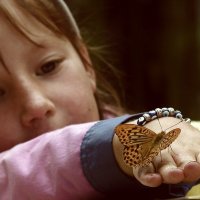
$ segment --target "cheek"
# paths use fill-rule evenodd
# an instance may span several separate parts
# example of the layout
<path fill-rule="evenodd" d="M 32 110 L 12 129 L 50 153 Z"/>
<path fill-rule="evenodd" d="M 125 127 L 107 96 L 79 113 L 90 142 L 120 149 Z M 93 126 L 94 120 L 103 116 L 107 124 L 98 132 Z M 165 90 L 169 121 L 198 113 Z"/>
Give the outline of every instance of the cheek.
<path fill-rule="evenodd" d="M 87 86 L 82 82 L 82 85 L 79 81 L 79 84 L 73 84 L 73 87 L 69 85 L 65 87 L 65 92 L 63 92 L 57 95 L 53 95 L 56 97 L 57 101 L 57 106 L 56 106 L 61 113 L 69 119 L 69 123 L 78 123 L 91 121 L 100 119 L 99 118 L 98 111 L 92 88 Z"/>
<path fill-rule="evenodd" d="M 74 104 L 74 110 L 76 114 L 82 115 L 87 119 L 91 119 L 89 118 L 96 114 L 98 109 L 97 108 L 96 102 L 94 97 L 93 93 L 89 92 L 87 93 L 79 93 L 79 96 L 78 94 L 76 101 L 72 100 L 72 104 Z"/>
<path fill-rule="evenodd" d="M 59 115 L 59 119 L 63 121 L 63 118 L 67 119 L 67 123 L 78 123 L 91 121 L 99 119 L 97 106 L 95 100 L 94 95 L 96 88 L 95 81 L 92 75 L 89 71 L 85 71 L 85 68 L 79 63 L 69 62 L 67 66 L 63 68 L 62 74 L 57 77 L 46 85 L 46 91 L 48 92 L 48 96 L 52 101 L 55 105 L 57 111 L 57 115 Z"/>
<path fill-rule="evenodd" d="M 19 124 L 20 124 L 17 117 L 14 117 L 14 113 L 7 113 L 7 114 L 3 116 L 1 114 L 0 119 L 1 124 L 0 129 L 0 152 L 1 152 L 10 148 L 19 143 L 23 142 L 27 140 L 27 135 L 24 135 L 22 130 Z"/>

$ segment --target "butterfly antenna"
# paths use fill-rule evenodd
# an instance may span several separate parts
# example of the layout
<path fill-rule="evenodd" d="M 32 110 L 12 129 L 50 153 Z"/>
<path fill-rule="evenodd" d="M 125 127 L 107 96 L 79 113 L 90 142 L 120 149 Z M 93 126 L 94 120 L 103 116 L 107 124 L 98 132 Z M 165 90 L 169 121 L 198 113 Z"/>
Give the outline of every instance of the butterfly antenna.
<path fill-rule="evenodd" d="M 157 118 L 161 129 L 161 131 L 163 131 L 159 118 Z"/>
<path fill-rule="evenodd" d="M 177 155 L 173 150 L 171 146 L 172 145 L 169 145 L 168 150 L 169 153 L 169 148 L 170 148 L 172 152 L 176 155 Z"/>
<path fill-rule="evenodd" d="M 183 122 L 183 119 L 181 119 L 181 121 L 171 126 L 166 129 L 165 130 L 165 131 L 177 125 L 182 122 Z"/>

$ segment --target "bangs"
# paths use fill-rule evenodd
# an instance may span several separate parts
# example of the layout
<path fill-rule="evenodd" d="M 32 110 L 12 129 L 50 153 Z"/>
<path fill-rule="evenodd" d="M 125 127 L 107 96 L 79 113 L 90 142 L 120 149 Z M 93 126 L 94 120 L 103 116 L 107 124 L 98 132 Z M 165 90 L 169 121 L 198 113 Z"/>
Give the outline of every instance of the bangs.
<path fill-rule="evenodd" d="M 34 43 L 37 43 L 30 36 L 35 34 L 34 33 L 30 31 L 28 27 L 27 27 L 23 24 L 24 20 L 28 20 L 28 18 L 31 18 L 40 23 L 57 36 L 61 36 L 70 37 L 69 28 L 67 30 L 66 20 L 64 21 L 60 15 L 60 13 L 56 9 L 52 1 L 34 0 L 27 0 L 9 1 L 9 2 L 5 0 L 6 1 L 1 1 L 0 6 L 0 11 L 7 21 L 19 32 L 30 41 Z"/>

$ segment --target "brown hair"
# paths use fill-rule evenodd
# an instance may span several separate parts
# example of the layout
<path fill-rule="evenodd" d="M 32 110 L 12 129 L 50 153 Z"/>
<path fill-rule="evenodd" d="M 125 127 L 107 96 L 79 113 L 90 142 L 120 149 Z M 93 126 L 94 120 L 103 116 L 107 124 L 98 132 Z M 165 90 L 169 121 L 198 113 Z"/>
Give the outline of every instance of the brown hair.
<path fill-rule="evenodd" d="M 81 37 L 74 30 L 72 26 L 71 21 L 66 18 L 66 16 L 63 16 L 63 12 L 61 12 L 60 7 L 56 6 L 56 0 L 19 0 L 15 1 L 12 1 L 12 4 L 16 6 L 20 10 L 22 14 L 30 15 L 45 26 L 54 33 L 59 36 L 63 36 L 67 37 L 74 47 L 79 55 L 83 63 L 87 66 L 92 67 L 90 62 L 84 56 L 81 49 L 86 46 L 83 41 Z M 95 95 L 99 110 L 100 116 L 102 119 L 102 111 L 106 105 L 113 106 L 116 110 L 116 114 L 120 113 L 122 112 L 122 108 L 118 94 L 108 78 L 109 77 L 105 77 L 105 74 L 110 73 L 113 75 L 117 73 L 113 66 L 105 62 L 102 63 L 106 67 L 99 66 L 95 66 L 96 77 L 97 81 L 97 90 Z M 27 33 L 28 31 L 23 25 L 19 17 L 16 16 L 17 14 L 9 9 L 12 5 L 5 0 L 0 2 L 0 10 L 1 12 L 15 28 L 27 38 L 33 42 Z M 87 50 L 90 50 L 89 46 Z"/>

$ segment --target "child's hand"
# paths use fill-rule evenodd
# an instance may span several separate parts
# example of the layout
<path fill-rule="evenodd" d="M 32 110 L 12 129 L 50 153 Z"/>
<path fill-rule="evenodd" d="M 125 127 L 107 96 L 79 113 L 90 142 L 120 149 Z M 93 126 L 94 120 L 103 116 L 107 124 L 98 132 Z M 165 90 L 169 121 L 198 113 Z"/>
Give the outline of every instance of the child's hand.
<path fill-rule="evenodd" d="M 134 175 L 136 179 L 144 185 L 152 187 L 158 186 L 162 183 L 174 184 L 181 182 L 191 182 L 200 179 L 200 132 L 195 128 L 186 122 L 182 122 L 178 124 L 179 120 L 175 118 L 167 117 L 169 118 L 159 118 L 163 130 L 165 130 L 169 127 L 173 126 L 170 130 L 169 128 L 166 132 L 177 127 L 181 129 L 181 132 L 177 139 L 172 143 L 170 147 L 163 150 L 161 152 L 153 161 L 153 163 L 146 167 L 136 168 L 131 169 L 130 167 L 127 167 L 123 161 L 122 151 L 123 147 L 118 140 L 117 136 L 115 136 L 113 142 L 115 155 L 118 162 L 123 171 L 128 174 L 133 176 Z M 145 126 L 152 130 L 156 132 L 160 132 L 161 130 L 159 125 L 158 120 L 154 120 L 145 125 Z M 176 123 L 178 125 L 172 126 Z M 115 148 L 118 146 L 118 149 Z"/>

